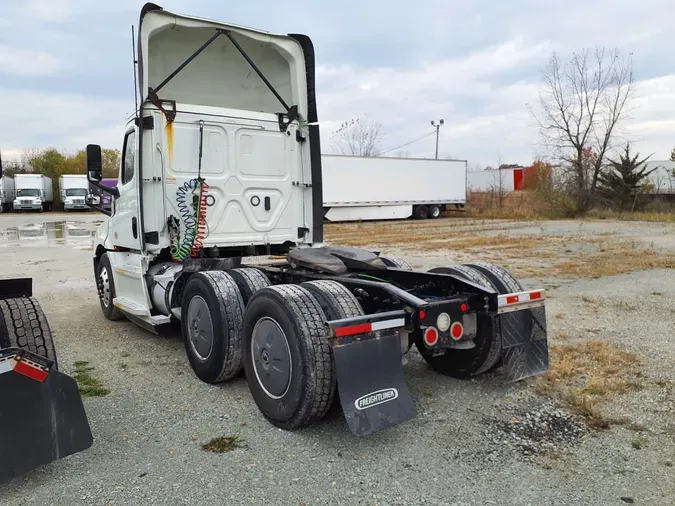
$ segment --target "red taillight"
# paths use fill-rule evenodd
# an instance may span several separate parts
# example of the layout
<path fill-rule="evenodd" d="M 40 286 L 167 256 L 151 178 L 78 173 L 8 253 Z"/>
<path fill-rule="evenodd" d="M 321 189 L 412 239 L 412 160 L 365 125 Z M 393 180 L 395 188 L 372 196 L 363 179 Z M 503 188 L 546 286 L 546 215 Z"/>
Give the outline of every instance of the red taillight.
<path fill-rule="evenodd" d="M 464 303 L 460 305 L 461 312 L 465 312 L 468 311 L 468 305 Z"/>
<path fill-rule="evenodd" d="M 438 332 L 435 327 L 431 327 L 426 329 L 424 333 L 424 341 L 427 346 L 434 346 L 438 341 Z"/>
<path fill-rule="evenodd" d="M 456 322 L 454 323 L 453 323 L 450 330 L 451 332 L 451 336 L 454 340 L 458 340 L 462 338 L 463 334 L 463 326 L 460 322 Z"/>
<path fill-rule="evenodd" d="M 519 302 L 519 297 L 516 295 L 512 296 L 507 296 L 506 300 L 507 304 L 514 304 Z"/>
<path fill-rule="evenodd" d="M 542 292 L 531 292 L 529 296 L 530 296 L 530 300 L 534 300 L 541 299 L 542 294 L 540 293 Z"/>
<path fill-rule="evenodd" d="M 419 316 L 420 320 L 423 320 L 424 319 L 426 314 L 424 310 L 420 310 L 419 312 Z"/>

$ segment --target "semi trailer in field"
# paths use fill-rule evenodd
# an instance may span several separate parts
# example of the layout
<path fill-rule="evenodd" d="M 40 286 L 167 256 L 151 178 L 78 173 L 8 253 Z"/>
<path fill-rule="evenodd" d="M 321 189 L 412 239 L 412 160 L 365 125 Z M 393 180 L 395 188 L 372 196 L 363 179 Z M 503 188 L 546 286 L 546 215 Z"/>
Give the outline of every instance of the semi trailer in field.
<path fill-rule="evenodd" d="M 13 211 L 31 210 L 40 211 L 50 211 L 53 204 L 53 198 L 52 179 L 41 174 L 15 174 L 14 179 L 14 190 Z"/>
<path fill-rule="evenodd" d="M 2 176 L 0 179 L 0 211 L 9 211 L 12 209 L 12 205 L 14 198 L 14 181 L 11 177 L 7 176 Z"/>
<path fill-rule="evenodd" d="M 61 206 L 64 211 L 77 210 L 88 210 L 90 209 L 86 202 L 86 198 L 89 194 L 89 184 L 86 175 L 62 175 L 59 179 L 59 188 L 61 200 Z"/>
<path fill-rule="evenodd" d="M 318 422 L 338 398 L 351 431 L 365 436 L 415 417 L 415 408 L 404 378 L 404 358 L 413 345 L 437 373 L 465 379 L 500 366 L 508 382 L 541 373 L 549 366 L 543 289 L 526 290 L 512 275 L 496 265 L 476 262 L 416 272 L 401 259 L 362 249 L 323 244 L 324 192 L 329 192 L 323 176 L 315 85 L 315 55 L 311 39 L 303 34 L 281 35 L 167 12 L 155 4 L 146 4 L 141 11 L 138 46 L 139 104 L 124 133 L 119 183 L 115 189 L 102 184 L 101 147 L 92 143 L 86 147 L 89 182 L 114 196 L 113 210 L 96 231 L 92 261 L 101 311 L 110 321 L 126 318 L 153 333 L 172 322 L 180 322 L 186 355 L 196 377 L 211 385 L 237 377 L 243 370 L 252 396 L 263 416 L 275 426 L 288 430 Z"/>
<path fill-rule="evenodd" d="M 466 202 L 466 184 L 467 162 L 458 160 L 443 160 L 332 155 L 321 155 L 323 182 L 323 201 L 325 218 L 330 221 L 344 221 L 402 219 L 413 217 L 418 219 L 437 218 L 447 209 L 463 209 Z"/>

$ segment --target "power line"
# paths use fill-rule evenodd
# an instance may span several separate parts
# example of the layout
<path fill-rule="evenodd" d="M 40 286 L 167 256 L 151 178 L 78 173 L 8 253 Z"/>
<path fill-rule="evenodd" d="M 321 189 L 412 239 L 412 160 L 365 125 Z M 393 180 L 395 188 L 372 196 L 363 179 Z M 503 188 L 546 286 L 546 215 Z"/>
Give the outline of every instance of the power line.
<path fill-rule="evenodd" d="M 435 134 L 437 132 L 434 130 L 418 138 L 404 144 L 388 150 L 380 152 L 380 154 L 385 154 L 399 149 L 407 146 L 418 141 Z"/>

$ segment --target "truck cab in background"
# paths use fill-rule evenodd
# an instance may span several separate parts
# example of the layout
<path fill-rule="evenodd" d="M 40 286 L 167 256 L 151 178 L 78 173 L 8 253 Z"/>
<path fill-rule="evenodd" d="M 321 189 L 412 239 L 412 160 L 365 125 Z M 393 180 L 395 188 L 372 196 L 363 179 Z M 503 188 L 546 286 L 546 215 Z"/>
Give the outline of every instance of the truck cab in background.
<path fill-rule="evenodd" d="M 62 175 L 59 179 L 59 188 L 61 200 L 61 206 L 64 211 L 79 210 L 88 210 L 90 209 L 85 200 L 89 194 L 89 185 L 86 175 Z"/>
<path fill-rule="evenodd" d="M 52 181 L 49 177 L 39 174 L 15 174 L 14 179 L 14 190 L 13 211 L 20 211 L 29 210 L 38 211 L 50 211 L 53 203 L 53 196 Z"/>

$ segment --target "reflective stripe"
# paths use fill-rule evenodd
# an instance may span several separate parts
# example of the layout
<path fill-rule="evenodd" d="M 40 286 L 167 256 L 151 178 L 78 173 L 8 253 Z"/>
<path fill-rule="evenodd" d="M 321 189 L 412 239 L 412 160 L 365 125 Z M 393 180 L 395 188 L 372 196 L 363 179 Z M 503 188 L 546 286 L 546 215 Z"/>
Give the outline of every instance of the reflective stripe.
<path fill-rule="evenodd" d="M 510 305 L 524 303 L 534 301 L 543 301 L 545 298 L 545 290 L 533 290 L 531 291 L 499 295 L 498 298 L 498 307 L 502 307 Z"/>
<path fill-rule="evenodd" d="M 398 318 L 400 319 L 384 320 L 386 321 L 375 322 L 371 324 L 373 332 L 375 330 L 391 329 L 389 328 L 401 327 L 405 326 L 405 318 Z"/>
<path fill-rule="evenodd" d="M 12 371 L 13 370 L 16 363 L 12 358 L 4 360 L 0 361 L 0 374 L 1 374 Z"/>
<path fill-rule="evenodd" d="M 388 329 L 405 326 L 405 318 L 397 318 L 395 319 L 387 320 L 370 323 L 366 323 L 337 328 L 334 331 L 336 337 L 342 337 L 366 333 L 374 331 Z"/>

